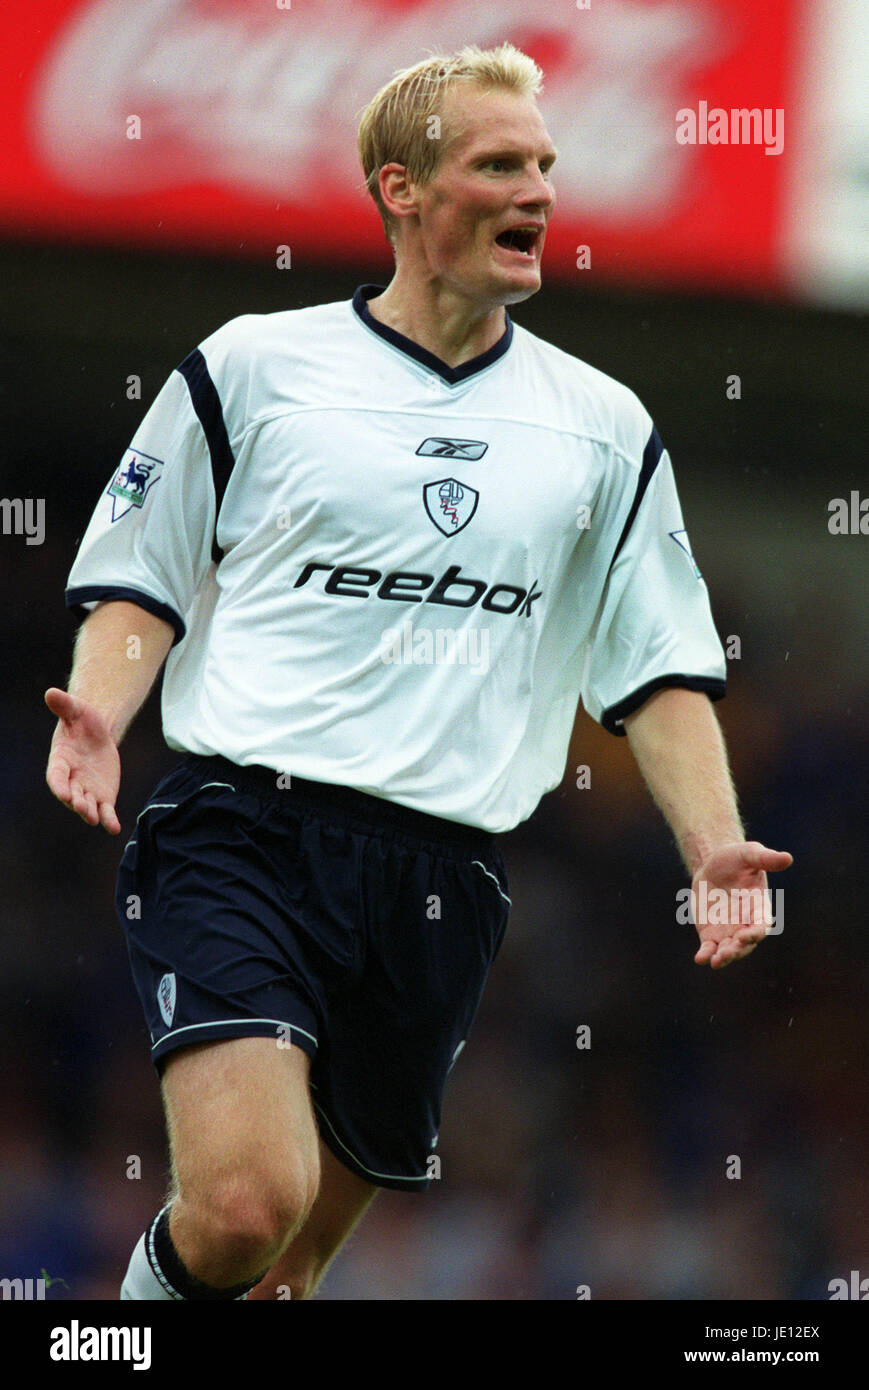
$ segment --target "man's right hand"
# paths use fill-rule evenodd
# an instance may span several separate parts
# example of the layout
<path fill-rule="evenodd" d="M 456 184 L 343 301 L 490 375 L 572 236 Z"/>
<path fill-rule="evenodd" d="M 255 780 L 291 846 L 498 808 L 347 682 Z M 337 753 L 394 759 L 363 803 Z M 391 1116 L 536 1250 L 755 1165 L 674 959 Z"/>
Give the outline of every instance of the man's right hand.
<path fill-rule="evenodd" d="M 53 737 L 46 772 L 47 785 L 58 800 L 68 806 L 88 824 L 94 826 L 101 824 L 112 835 L 120 834 L 121 827 L 115 809 L 120 782 L 120 760 L 118 750 L 102 715 L 85 701 L 58 688 L 50 688 L 45 694 L 45 703 L 59 721 Z"/>

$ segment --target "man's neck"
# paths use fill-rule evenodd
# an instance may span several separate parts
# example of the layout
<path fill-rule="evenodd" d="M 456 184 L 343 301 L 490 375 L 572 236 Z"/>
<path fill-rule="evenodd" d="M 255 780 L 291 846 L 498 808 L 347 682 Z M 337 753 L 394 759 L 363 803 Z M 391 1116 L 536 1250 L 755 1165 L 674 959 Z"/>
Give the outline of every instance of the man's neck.
<path fill-rule="evenodd" d="M 506 330 L 506 318 L 503 306 L 477 308 L 451 290 L 430 282 L 410 284 L 397 272 L 384 293 L 368 301 L 368 310 L 375 319 L 398 332 L 454 369 L 484 353 L 498 342 Z"/>

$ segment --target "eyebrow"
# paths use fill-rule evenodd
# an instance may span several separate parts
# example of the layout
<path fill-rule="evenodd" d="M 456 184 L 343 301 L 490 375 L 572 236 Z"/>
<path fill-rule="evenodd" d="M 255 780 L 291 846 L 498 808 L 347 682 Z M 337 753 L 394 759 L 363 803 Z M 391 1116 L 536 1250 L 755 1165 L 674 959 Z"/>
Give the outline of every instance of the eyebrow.
<path fill-rule="evenodd" d="M 487 161 L 495 159 L 525 158 L 525 152 L 519 147 L 493 147 L 488 149 L 484 148 L 471 156 L 471 162 Z M 554 146 L 550 146 L 539 158 L 541 161 L 545 160 L 553 164 L 559 154 Z"/>

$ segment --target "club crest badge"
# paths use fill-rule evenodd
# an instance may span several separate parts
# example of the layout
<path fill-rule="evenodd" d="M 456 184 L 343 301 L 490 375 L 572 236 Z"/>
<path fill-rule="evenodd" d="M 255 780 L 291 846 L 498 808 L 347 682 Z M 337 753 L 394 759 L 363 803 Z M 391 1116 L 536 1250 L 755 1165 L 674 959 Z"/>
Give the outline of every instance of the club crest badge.
<path fill-rule="evenodd" d="M 428 515 L 435 525 L 444 535 L 449 536 L 456 534 L 467 526 L 475 513 L 480 493 L 475 489 L 452 478 L 432 482 L 424 486 L 423 493 L 424 504 Z"/>
<path fill-rule="evenodd" d="M 134 507 L 142 508 L 149 489 L 159 480 L 164 465 L 162 461 L 137 450 L 127 449 L 120 467 L 106 493 L 112 497 L 112 522 L 122 518 Z"/>
<path fill-rule="evenodd" d="M 161 1015 L 168 1028 L 172 1026 L 176 1004 L 177 990 L 176 974 L 168 973 L 161 978 L 157 992 L 158 1001 Z"/>

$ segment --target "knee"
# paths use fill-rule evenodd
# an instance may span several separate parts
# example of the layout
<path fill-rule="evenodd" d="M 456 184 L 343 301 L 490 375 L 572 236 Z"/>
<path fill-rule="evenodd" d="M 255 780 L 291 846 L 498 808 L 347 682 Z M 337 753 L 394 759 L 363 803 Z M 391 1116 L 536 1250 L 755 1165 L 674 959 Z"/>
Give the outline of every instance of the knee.
<path fill-rule="evenodd" d="M 222 1177 L 211 1185 L 200 1208 L 200 1216 L 207 1224 L 210 1240 L 234 1263 L 264 1267 L 274 1262 L 306 1220 L 316 1196 L 318 1176 L 300 1168 L 278 1174 L 235 1174 Z"/>

